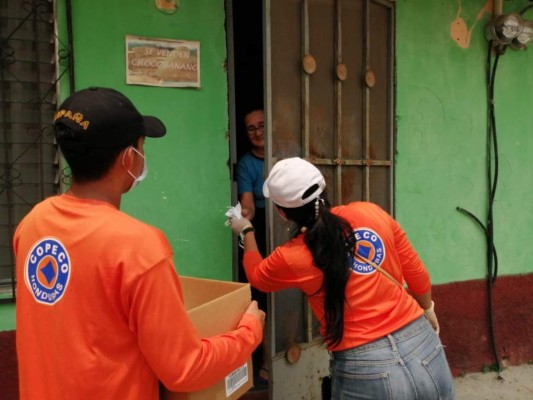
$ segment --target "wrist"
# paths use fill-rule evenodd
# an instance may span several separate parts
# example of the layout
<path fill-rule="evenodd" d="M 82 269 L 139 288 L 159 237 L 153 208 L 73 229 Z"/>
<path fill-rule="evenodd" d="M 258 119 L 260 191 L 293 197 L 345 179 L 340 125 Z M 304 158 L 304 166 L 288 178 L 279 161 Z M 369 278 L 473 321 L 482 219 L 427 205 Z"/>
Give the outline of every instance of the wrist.
<path fill-rule="evenodd" d="M 248 233 L 252 232 L 254 233 L 255 231 L 254 227 L 250 225 L 246 227 L 240 232 L 240 236 L 241 240 L 244 240 L 245 235 Z"/>
<path fill-rule="evenodd" d="M 431 301 L 430 307 L 426 309 L 424 309 L 424 313 L 426 314 L 430 313 L 434 313 L 434 303 L 435 302 Z"/>

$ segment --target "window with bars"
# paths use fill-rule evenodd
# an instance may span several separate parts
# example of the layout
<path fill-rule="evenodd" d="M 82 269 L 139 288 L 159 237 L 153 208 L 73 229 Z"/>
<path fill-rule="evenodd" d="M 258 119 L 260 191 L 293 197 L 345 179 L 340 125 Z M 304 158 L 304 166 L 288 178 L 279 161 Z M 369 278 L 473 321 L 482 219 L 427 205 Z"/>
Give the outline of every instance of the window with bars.
<path fill-rule="evenodd" d="M 12 246 L 12 239 L 17 225 L 33 206 L 45 198 L 58 192 L 59 186 L 58 155 L 54 140 L 52 121 L 56 106 L 56 68 L 53 2 L 49 0 L 40 1 L 0 0 L 0 302 L 11 301 L 15 298 L 15 262 Z"/>

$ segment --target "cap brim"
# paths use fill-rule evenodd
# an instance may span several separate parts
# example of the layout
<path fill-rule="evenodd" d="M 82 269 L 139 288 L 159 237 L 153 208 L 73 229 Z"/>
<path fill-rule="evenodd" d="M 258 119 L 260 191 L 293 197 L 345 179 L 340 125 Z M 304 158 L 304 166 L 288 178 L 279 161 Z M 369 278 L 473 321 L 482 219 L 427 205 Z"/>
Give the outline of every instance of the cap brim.
<path fill-rule="evenodd" d="M 269 198 L 270 196 L 269 190 L 268 187 L 268 178 L 266 179 L 263 185 L 263 194 L 265 198 Z"/>
<path fill-rule="evenodd" d="M 166 133 L 166 128 L 162 121 L 155 117 L 151 116 L 143 116 L 143 120 L 145 131 L 145 136 L 155 138 L 163 137 Z"/>

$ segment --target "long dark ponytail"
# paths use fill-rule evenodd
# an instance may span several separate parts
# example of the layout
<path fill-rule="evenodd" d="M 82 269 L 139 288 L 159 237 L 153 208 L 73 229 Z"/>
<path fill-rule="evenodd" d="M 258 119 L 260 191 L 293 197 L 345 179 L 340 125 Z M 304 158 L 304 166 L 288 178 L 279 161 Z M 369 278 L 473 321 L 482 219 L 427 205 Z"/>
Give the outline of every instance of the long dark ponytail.
<path fill-rule="evenodd" d="M 297 225 L 297 232 L 304 230 L 304 241 L 312 253 L 314 264 L 323 271 L 324 279 L 322 288 L 325 292 L 324 306 L 326 329 L 324 340 L 329 346 L 334 346 L 340 343 L 343 337 L 344 323 L 345 289 L 350 273 L 350 269 L 348 255 L 353 253 L 355 242 L 352 228 L 346 220 L 331 213 L 329 203 L 324 192 L 314 200 L 299 208 L 289 208 L 281 207 L 288 219 L 294 221 Z M 302 199 L 317 190 L 318 185 L 314 185 L 303 194 Z"/>

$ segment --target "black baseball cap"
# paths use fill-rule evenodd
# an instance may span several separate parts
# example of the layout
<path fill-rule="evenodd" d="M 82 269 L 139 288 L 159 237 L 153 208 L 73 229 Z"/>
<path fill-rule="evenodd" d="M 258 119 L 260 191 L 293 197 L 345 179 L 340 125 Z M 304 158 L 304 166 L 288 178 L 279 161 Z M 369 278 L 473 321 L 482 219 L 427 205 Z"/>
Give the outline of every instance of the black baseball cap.
<path fill-rule="evenodd" d="M 118 91 L 110 88 L 91 87 L 76 92 L 67 98 L 59 107 L 54 118 L 54 124 L 56 130 L 62 126 L 68 127 L 72 133 L 68 141 L 72 144 L 76 141 L 83 149 L 115 147 L 124 146 L 132 142 L 137 138 L 143 136 L 156 138 L 166 135 L 166 127 L 158 118 L 151 116 L 142 116 L 128 98 Z"/>

